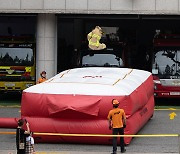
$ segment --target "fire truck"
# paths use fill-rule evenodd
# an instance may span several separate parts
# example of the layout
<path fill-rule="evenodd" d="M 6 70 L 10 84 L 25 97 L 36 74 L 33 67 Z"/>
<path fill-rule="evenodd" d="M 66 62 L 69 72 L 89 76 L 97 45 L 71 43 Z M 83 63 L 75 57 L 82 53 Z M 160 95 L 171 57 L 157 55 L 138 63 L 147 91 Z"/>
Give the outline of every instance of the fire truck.
<path fill-rule="evenodd" d="M 85 49 L 80 51 L 80 57 L 79 66 L 82 67 L 124 67 L 125 65 L 124 57 L 123 52 L 123 45 L 121 44 L 120 43 L 118 48 L 112 48 L 114 47 L 107 48 L 103 50 L 95 51 L 89 49 Z"/>
<path fill-rule="evenodd" d="M 102 50 L 92 50 L 88 48 L 88 42 L 84 42 L 82 47 L 79 53 L 78 60 L 78 66 L 81 67 L 128 67 L 127 60 L 128 62 L 127 57 L 125 54 L 128 52 L 125 52 L 125 44 L 124 42 L 119 40 L 119 38 L 116 33 L 109 33 L 111 34 L 106 33 L 106 36 L 103 36 L 101 40 L 102 40 L 103 43 L 105 43 L 107 48 L 106 48 Z M 107 27 L 104 27 L 102 28 L 110 31 L 112 29 L 108 27 L 110 29 L 107 29 Z M 116 30 L 115 28 L 111 28 L 114 29 Z"/>
<path fill-rule="evenodd" d="M 154 80 L 154 94 L 156 98 L 180 98 L 180 35 L 168 34 L 161 34 L 159 30 L 154 38 L 153 44 L 152 61 L 152 72 Z"/>
<path fill-rule="evenodd" d="M 25 89 L 35 84 L 35 40 L 33 37 L 29 36 L 0 36 L 0 91 L 1 93 L 14 92 L 21 92 Z"/>

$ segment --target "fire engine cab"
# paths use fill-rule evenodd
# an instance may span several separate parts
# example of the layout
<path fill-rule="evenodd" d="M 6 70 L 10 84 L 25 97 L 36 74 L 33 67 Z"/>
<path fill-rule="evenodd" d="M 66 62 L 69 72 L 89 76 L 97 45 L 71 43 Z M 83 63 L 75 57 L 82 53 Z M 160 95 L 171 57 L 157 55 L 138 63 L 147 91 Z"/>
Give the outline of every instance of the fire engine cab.
<path fill-rule="evenodd" d="M 21 92 L 25 89 L 35 84 L 35 43 L 34 38 L 33 38 L 29 36 L 0 36 L 0 93 L 15 92 Z"/>
<path fill-rule="evenodd" d="M 160 31 L 157 31 L 153 42 L 152 62 L 152 72 L 154 80 L 154 93 L 155 97 L 167 97 L 165 98 L 171 97 L 180 98 L 180 35 L 168 34 L 161 34 Z"/>

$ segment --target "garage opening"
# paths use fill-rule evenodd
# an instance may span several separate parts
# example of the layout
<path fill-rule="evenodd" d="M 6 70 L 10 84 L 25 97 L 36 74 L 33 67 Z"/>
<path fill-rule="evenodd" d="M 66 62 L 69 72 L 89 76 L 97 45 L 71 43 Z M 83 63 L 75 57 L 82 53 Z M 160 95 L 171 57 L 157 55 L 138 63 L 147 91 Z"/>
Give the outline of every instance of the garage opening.
<path fill-rule="evenodd" d="M 108 31 L 112 31 L 112 29 L 116 29 L 115 35 L 118 35 L 119 41 L 124 43 L 126 48 L 126 59 L 128 63 L 128 67 L 146 70 L 151 71 L 151 63 L 152 61 L 151 54 L 153 47 L 153 40 L 157 30 L 161 30 L 161 33 L 172 34 L 180 34 L 180 29 L 179 31 L 180 24 L 179 19 L 180 21 L 180 16 L 168 15 L 101 15 L 86 15 L 80 14 L 82 15 L 58 15 L 58 47 L 57 72 L 67 69 L 77 67 L 78 52 L 81 50 L 85 42 L 87 42 L 87 34 L 97 25 L 102 27 Z"/>

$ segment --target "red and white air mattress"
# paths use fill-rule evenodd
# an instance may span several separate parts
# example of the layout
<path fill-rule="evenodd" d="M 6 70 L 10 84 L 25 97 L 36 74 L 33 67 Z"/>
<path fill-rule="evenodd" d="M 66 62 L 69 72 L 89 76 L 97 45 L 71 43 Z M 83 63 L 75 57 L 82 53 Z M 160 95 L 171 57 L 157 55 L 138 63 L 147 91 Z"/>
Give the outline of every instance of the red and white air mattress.
<path fill-rule="evenodd" d="M 32 132 L 62 133 L 69 134 L 112 134 L 112 131 L 108 129 L 108 125 L 107 116 L 109 111 L 112 107 L 111 100 L 115 98 L 120 101 L 120 108 L 124 108 L 127 118 L 127 126 L 125 130 L 125 134 L 135 134 L 143 127 L 153 114 L 154 110 L 153 81 L 151 73 L 146 71 L 124 68 L 98 68 L 95 67 L 91 68 L 78 68 L 65 71 L 60 73 L 43 83 L 31 87 L 23 91 L 22 100 L 21 105 L 22 103 L 21 113 L 23 118 L 25 118 L 29 121 Z M 61 142 L 103 144 L 111 144 L 113 139 L 106 137 L 76 137 L 54 136 L 37 136 L 40 142 Z M 125 138 L 126 145 L 130 143 L 131 138 Z"/>

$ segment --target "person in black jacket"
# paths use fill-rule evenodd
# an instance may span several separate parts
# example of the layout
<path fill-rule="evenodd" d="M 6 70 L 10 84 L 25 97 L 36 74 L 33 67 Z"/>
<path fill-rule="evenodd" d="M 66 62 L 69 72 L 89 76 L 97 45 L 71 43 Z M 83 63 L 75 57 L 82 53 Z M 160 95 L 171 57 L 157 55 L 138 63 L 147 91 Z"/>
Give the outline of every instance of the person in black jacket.
<path fill-rule="evenodd" d="M 26 134 L 30 134 L 30 132 L 29 123 L 25 120 L 21 119 L 19 120 L 18 121 L 18 126 L 16 130 L 16 140 L 17 154 L 25 154 L 26 146 Z M 27 131 L 23 129 L 23 126 L 26 121 L 26 123 Z"/>

